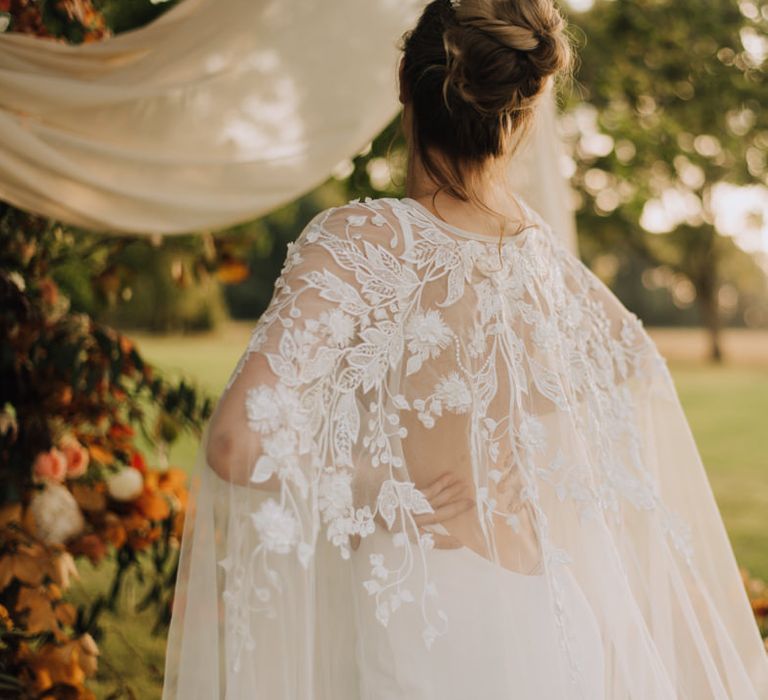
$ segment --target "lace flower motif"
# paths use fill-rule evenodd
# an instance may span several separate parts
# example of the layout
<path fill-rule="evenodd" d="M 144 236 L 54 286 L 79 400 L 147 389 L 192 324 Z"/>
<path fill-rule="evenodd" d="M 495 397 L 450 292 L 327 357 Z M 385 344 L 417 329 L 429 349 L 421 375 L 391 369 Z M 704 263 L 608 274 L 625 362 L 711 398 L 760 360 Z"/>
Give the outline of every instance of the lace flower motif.
<path fill-rule="evenodd" d="M 245 404 L 249 428 L 255 432 L 264 433 L 272 432 L 285 425 L 290 425 L 293 419 L 299 412 L 299 398 L 295 391 L 280 383 L 275 388 L 265 385 L 261 385 L 248 391 Z"/>
<path fill-rule="evenodd" d="M 355 332 L 355 321 L 353 317 L 337 308 L 327 312 L 323 312 L 320 316 L 320 322 L 326 327 L 329 339 L 332 344 L 338 347 L 344 347 L 353 339 Z"/>
<path fill-rule="evenodd" d="M 457 413 L 466 413 L 470 407 L 472 402 L 472 396 L 469 387 L 463 378 L 456 372 L 451 372 L 450 374 L 441 378 L 436 387 L 435 392 L 435 398 L 439 400 L 447 409 Z"/>
<path fill-rule="evenodd" d="M 419 369 L 425 359 L 437 357 L 448 344 L 452 336 L 452 332 L 444 321 L 440 312 L 436 310 L 420 311 L 415 312 L 408 322 L 405 329 L 405 337 L 408 342 L 408 349 L 414 355 L 408 360 L 407 374 L 411 374 Z"/>
<path fill-rule="evenodd" d="M 281 554 L 289 553 L 297 543 L 299 532 L 299 525 L 295 516 L 273 499 L 268 499 L 261 506 L 257 512 L 251 515 L 252 520 L 266 549 Z"/>

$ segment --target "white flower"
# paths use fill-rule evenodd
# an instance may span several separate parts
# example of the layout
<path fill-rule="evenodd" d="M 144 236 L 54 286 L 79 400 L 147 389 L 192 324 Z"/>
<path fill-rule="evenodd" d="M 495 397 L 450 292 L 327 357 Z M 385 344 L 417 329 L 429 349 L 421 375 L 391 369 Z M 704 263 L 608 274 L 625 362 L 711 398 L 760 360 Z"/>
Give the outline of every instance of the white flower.
<path fill-rule="evenodd" d="M 405 336 L 408 341 L 408 348 L 413 355 L 409 360 L 406 374 L 411 374 L 419 369 L 424 359 L 437 357 L 450 341 L 452 332 L 443 320 L 439 310 L 430 310 L 426 312 L 420 311 L 415 312 L 408 322 L 405 329 Z"/>
<path fill-rule="evenodd" d="M 309 228 L 306 237 L 307 242 L 311 243 L 317 241 L 323 231 L 322 227 L 318 223 L 313 223 Z"/>
<path fill-rule="evenodd" d="M 250 516 L 261 538 L 262 542 L 267 549 L 279 553 L 289 553 L 297 541 L 299 532 L 299 524 L 294 514 L 289 512 L 273 499 L 269 499 L 262 504 L 258 511 Z"/>
<path fill-rule="evenodd" d="M 520 440 L 524 447 L 532 451 L 541 450 L 545 445 L 546 439 L 546 433 L 543 424 L 537 419 L 529 415 L 527 415 L 522 418 L 518 432 Z"/>
<path fill-rule="evenodd" d="M 408 348 L 412 352 L 427 356 L 436 357 L 448 344 L 452 335 L 450 330 L 443 320 L 441 314 L 438 310 L 429 310 L 425 312 L 417 311 L 410 319 L 406 328 L 406 337 L 409 341 Z"/>
<path fill-rule="evenodd" d="M 351 530 L 350 534 L 358 534 L 362 537 L 365 537 L 374 532 L 376 527 L 370 507 L 367 505 L 356 510 L 354 519 L 351 524 Z"/>
<path fill-rule="evenodd" d="M 508 293 L 514 298 L 520 298 L 525 290 L 523 275 L 524 268 L 515 265 L 515 260 L 506 249 L 500 258 L 497 251 L 487 252 L 477 257 L 475 261 L 476 268 L 480 273 L 489 278 L 493 285 L 499 290 L 503 290 Z"/>
<path fill-rule="evenodd" d="M 342 558 L 348 559 L 350 555 L 349 544 L 349 538 L 350 534 L 354 534 L 354 524 L 351 517 L 337 517 L 327 525 L 327 538 L 331 543 L 339 548 Z"/>
<path fill-rule="evenodd" d="M 552 318 L 540 319 L 534 328 L 533 335 L 533 340 L 537 347 L 543 351 L 554 350 L 558 339 L 558 330 L 556 320 Z"/>
<path fill-rule="evenodd" d="M 438 383 L 435 392 L 436 398 L 450 410 L 456 413 L 465 413 L 471 405 L 472 397 L 469 388 L 463 378 L 456 372 L 452 372 L 447 376 L 442 377 Z"/>
<path fill-rule="evenodd" d="M 320 321 L 327 327 L 329 336 L 331 341 L 334 345 L 342 347 L 347 345 L 351 341 L 354 336 L 355 330 L 355 322 L 354 318 L 340 309 L 336 308 L 329 312 L 323 312 L 320 317 Z"/>
<path fill-rule="evenodd" d="M 286 247 L 286 256 L 281 271 L 281 275 L 278 281 L 284 281 L 284 275 L 288 272 L 295 266 L 302 262 L 303 258 L 300 251 L 301 247 L 300 244 L 295 241 L 289 241 Z"/>
<path fill-rule="evenodd" d="M 438 635 L 436 628 L 430 624 L 428 624 L 423 628 L 422 635 L 426 648 L 430 649 Z"/>
<path fill-rule="evenodd" d="M 567 324 L 572 327 L 577 327 L 582 320 L 583 314 L 579 300 L 574 297 L 570 297 L 564 309 L 564 317 Z"/>
<path fill-rule="evenodd" d="M 324 522 L 328 522 L 347 515 L 352 504 L 351 473 L 347 472 L 332 471 L 334 472 L 321 474 L 318 486 L 318 506 L 323 516 Z"/>
<path fill-rule="evenodd" d="M 245 403 L 249 428 L 254 431 L 263 433 L 275 431 L 280 427 L 295 424 L 297 415 L 299 415 L 301 409 L 298 394 L 281 383 L 274 387 L 264 385 L 248 390 Z"/>
<path fill-rule="evenodd" d="M 373 553 L 369 555 L 369 559 L 372 569 L 372 575 L 379 579 L 386 580 L 390 572 L 384 564 L 384 558 L 383 554 L 377 553 Z"/>
<path fill-rule="evenodd" d="M 107 477 L 106 483 L 108 492 L 113 499 L 117 501 L 125 502 L 134 500 L 141 494 L 144 487 L 144 481 L 141 472 L 132 467 L 124 467 L 117 472 Z"/>
<path fill-rule="evenodd" d="M 277 461 L 284 463 L 289 462 L 297 455 L 297 437 L 295 431 L 289 429 L 281 428 L 268 437 L 265 437 L 263 441 L 264 452 Z"/>
<path fill-rule="evenodd" d="M 386 627 L 389 621 L 390 615 L 390 608 L 384 601 L 377 603 L 375 615 L 377 619 L 382 625 Z"/>
<path fill-rule="evenodd" d="M 84 529 L 85 522 L 80 508 L 69 490 L 63 485 L 47 481 L 43 489 L 35 491 L 29 506 L 37 536 L 44 542 L 48 544 L 61 544 L 80 533 Z"/>

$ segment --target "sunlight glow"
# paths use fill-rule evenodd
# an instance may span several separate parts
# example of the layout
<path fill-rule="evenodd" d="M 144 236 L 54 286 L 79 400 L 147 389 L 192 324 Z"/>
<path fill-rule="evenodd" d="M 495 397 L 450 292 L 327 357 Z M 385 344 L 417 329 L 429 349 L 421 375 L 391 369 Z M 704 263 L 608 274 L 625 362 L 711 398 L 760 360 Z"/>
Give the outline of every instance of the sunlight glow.
<path fill-rule="evenodd" d="M 585 12 L 590 10 L 594 5 L 594 0 L 566 0 L 567 4 L 576 12 Z"/>
<path fill-rule="evenodd" d="M 734 241 L 744 250 L 751 253 L 768 253 L 768 187 L 761 185 L 738 186 L 727 183 L 719 183 L 713 187 L 712 197 L 715 214 L 715 226 L 721 234 L 733 237 Z"/>

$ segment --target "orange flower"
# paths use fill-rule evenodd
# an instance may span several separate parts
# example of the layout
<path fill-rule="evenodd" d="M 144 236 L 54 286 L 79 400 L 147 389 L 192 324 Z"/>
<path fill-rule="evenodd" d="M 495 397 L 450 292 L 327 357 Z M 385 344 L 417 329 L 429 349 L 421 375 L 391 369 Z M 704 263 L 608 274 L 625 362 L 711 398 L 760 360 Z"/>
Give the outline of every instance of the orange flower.
<path fill-rule="evenodd" d="M 224 284 L 236 284 L 241 282 L 249 277 L 249 266 L 241 261 L 232 260 L 223 263 L 216 269 L 216 276 L 219 281 Z"/>
<path fill-rule="evenodd" d="M 110 438 L 115 441 L 124 441 L 135 436 L 135 430 L 129 425 L 118 423 L 114 423 L 110 428 L 108 432 Z"/>
<path fill-rule="evenodd" d="M 162 536 L 162 529 L 158 526 L 153 526 L 139 511 L 135 511 L 123 519 L 126 529 L 128 537 L 128 544 L 134 549 L 139 551 L 145 549 Z"/>
<path fill-rule="evenodd" d="M 85 700 L 94 696 L 82 686 L 87 677 L 94 675 L 97 669 L 98 648 L 90 635 L 86 634 L 77 639 L 72 639 L 62 643 L 47 643 L 34 650 L 27 646 L 22 651 L 21 657 L 34 671 L 34 688 L 39 696 L 50 697 L 44 693 L 55 685 L 68 686 L 78 694 L 71 696 Z"/>
<path fill-rule="evenodd" d="M 138 509 L 148 520 L 155 521 L 162 521 L 169 517 L 171 511 L 168 502 L 165 497 L 156 492 L 151 492 L 145 490 L 135 503 Z"/>
<path fill-rule="evenodd" d="M 183 470 L 176 467 L 171 467 L 160 474 L 158 487 L 162 490 L 172 492 L 177 495 L 182 492 L 186 492 L 187 475 Z"/>
<path fill-rule="evenodd" d="M 7 631 L 11 631 L 13 628 L 13 621 L 10 615 L 8 610 L 4 606 L 0 605 L 0 625 Z"/>
<path fill-rule="evenodd" d="M 63 406 L 67 406 L 72 403 L 73 395 L 73 391 L 71 386 L 64 386 L 59 393 L 59 401 Z"/>
<path fill-rule="evenodd" d="M 158 470 L 149 470 L 144 476 L 144 486 L 145 490 L 152 492 L 157 491 L 159 486 L 159 474 Z"/>
<path fill-rule="evenodd" d="M 102 464 L 108 466 L 114 462 L 114 455 L 107 450 L 97 445 L 89 445 L 88 448 L 91 457 Z"/>
<path fill-rule="evenodd" d="M 64 454 L 56 448 L 53 448 L 47 452 L 39 453 L 33 465 L 33 478 L 38 482 L 48 481 L 59 482 L 63 481 L 67 472 L 67 460 Z"/>
<path fill-rule="evenodd" d="M 119 338 L 119 345 L 122 352 L 127 355 L 133 350 L 134 346 L 132 341 L 125 336 L 121 335 Z"/>
<path fill-rule="evenodd" d="M 127 535 L 125 526 L 118 516 L 112 513 L 108 513 L 105 519 L 104 526 L 102 531 L 105 540 L 111 544 L 117 549 L 123 548 L 127 540 Z"/>

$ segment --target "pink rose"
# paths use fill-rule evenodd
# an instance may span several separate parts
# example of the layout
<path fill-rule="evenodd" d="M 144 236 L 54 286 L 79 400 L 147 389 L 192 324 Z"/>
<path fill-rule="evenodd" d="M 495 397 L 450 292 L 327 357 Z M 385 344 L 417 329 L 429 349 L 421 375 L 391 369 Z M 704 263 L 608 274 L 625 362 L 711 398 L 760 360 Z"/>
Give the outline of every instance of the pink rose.
<path fill-rule="evenodd" d="M 65 479 L 67 471 L 67 460 L 64 454 L 58 449 L 53 448 L 49 451 L 38 454 L 33 466 L 33 476 L 36 482 L 46 481 L 61 482 Z"/>
<path fill-rule="evenodd" d="M 59 447 L 65 456 L 67 464 L 66 473 L 66 478 L 73 479 L 79 478 L 85 474 L 89 463 L 89 451 L 73 436 L 69 435 L 60 440 Z"/>

